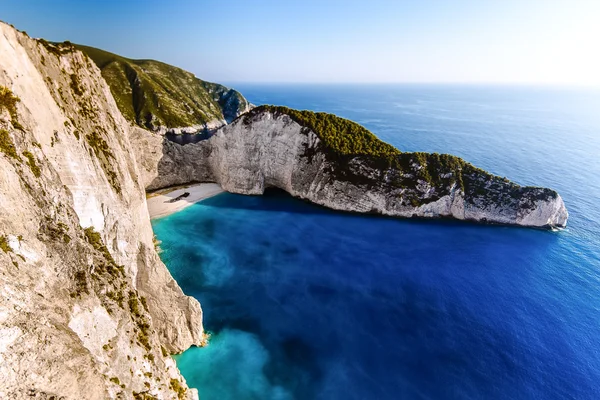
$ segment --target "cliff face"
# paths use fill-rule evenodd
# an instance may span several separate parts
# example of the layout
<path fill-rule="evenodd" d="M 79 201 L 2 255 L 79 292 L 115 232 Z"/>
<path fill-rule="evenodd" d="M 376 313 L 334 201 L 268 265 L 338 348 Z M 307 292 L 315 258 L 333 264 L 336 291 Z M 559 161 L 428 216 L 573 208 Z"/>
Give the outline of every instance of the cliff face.
<path fill-rule="evenodd" d="M 243 113 L 249 110 L 250 106 L 246 99 L 238 92 L 220 85 L 198 79 L 193 74 L 176 67 L 152 60 L 133 60 L 98 49 L 86 46 L 78 45 L 76 47 L 84 52 L 97 64 L 109 86 L 120 110 L 129 121 L 141 127 L 164 134 L 168 132 L 179 133 L 194 133 L 203 129 L 213 130 L 230 122 Z"/>
<path fill-rule="evenodd" d="M 244 115 L 231 124 L 221 129 L 210 140 L 183 146 L 168 142 L 161 143 L 159 137 L 137 137 L 132 140 L 149 151 L 139 152 L 140 164 L 144 166 L 144 184 L 151 189 L 189 182 L 207 181 L 218 182 L 226 191 L 245 194 L 262 194 L 267 187 L 281 188 L 296 197 L 337 210 L 405 217 L 439 218 L 444 217 L 481 222 L 517 225 L 542 228 L 565 227 L 568 214 L 560 196 L 550 189 L 520 186 L 476 168 L 454 156 L 417 153 L 402 153 L 369 137 L 360 155 L 345 154 L 329 143 L 343 143 L 344 137 L 324 138 L 324 133 L 318 133 L 292 115 L 293 110 L 270 107 L 259 107 Z M 315 123 L 317 127 L 323 117 L 316 115 Z"/>
<path fill-rule="evenodd" d="M 143 393 L 160 398 L 192 398 L 196 392 L 188 390 L 168 353 L 178 352 L 203 341 L 202 314 L 198 301 L 184 295 L 156 254 L 145 200 L 145 193 L 131 148 L 129 124 L 124 120 L 99 70 L 91 60 L 68 45 L 57 47 L 31 38 L 0 22 L 0 288 L 0 398 L 17 399 L 29 396 L 75 399 L 140 398 Z"/>

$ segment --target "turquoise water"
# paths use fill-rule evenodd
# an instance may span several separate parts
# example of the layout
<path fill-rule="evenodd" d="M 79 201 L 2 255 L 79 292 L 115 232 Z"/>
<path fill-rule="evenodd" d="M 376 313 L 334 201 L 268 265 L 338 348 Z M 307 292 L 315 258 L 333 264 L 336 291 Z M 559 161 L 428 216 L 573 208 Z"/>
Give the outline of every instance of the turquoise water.
<path fill-rule="evenodd" d="M 404 150 L 448 152 L 461 156 L 479 166 L 522 183 L 548 186 L 560 191 L 571 214 L 568 229 L 558 233 L 517 228 L 480 226 L 455 222 L 398 220 L 335 213 L 292 199 L 280 192 L 270 192 L 262 198 L 224 194 L 204 201 L 152 224 L 162 242 L 162 257 L 185 292 L 201 300 L 205 314 L 205 327 L 213 333 L 209 347 L 191 349 L 175 359 L 190 385 L 199 388 L 201 399 L 600 399 L 600 212 L 597 202 L 600 198 L 600 93 L 553 89 L 420 86 L 261 86 L 235 85 L 255 104 L 272 103 L 335 113 L 360 122 L 387 141 Z"/>

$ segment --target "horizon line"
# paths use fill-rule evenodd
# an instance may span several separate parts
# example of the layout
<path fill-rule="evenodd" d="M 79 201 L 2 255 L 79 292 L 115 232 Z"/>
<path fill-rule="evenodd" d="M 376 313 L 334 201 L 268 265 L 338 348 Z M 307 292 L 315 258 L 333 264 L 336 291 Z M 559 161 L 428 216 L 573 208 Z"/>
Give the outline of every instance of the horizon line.
<path fill-rule="evenodd" d="M 600 83 L 583 84 L 579 83 L 562 83 L 540 82 L 484 82 L 470 81 L 464 82 L 442 81 L 391 81 L 387 82 L 381 81 L 349 81 L 347 82 L 339 81 L 250 81 L 236 80 L 238 81 L 224 80 L 214 81 L 227 86 L 236 84 L 277 85 L 328 85 L 332 86 L 336 85 L 345 86 L 354 85 L 358 86 L 375 85 L 404 85 L 408 86 L 412 85 L 417 86 L 467 86 L 522 87 L 557 88 L 597 89 L 600 89 Z"/>

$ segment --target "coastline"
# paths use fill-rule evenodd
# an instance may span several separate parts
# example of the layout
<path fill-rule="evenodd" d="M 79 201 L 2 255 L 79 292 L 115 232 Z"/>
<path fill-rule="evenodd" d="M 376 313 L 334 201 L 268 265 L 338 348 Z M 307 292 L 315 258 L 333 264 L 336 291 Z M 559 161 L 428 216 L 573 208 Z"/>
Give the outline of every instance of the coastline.
<path fill-rule="evenodd" d="M 182 187 L 172 188 L 147 194 L 147 207 L 151 219 L 161 218 L 179 211 L 197 202 L 224 192 L 220 185 L 213 183 L 202 183 Z M 187 192 L 189 196 L 173 202 L 169 202 Z"/>

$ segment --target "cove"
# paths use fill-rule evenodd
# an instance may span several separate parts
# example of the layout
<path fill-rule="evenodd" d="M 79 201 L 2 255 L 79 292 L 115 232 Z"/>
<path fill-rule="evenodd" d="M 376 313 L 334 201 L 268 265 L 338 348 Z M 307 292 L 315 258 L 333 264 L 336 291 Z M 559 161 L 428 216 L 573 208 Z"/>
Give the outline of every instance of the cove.
<path fill-rule="evenodd" d="M 600 398 L 600 347 L 596 338 L 600 319 L 599 296 L 591 275 L 577 266 L 568 234 L 510 227 L 484 226 L 448 221 L 412 221 L 336 213 L 297 200 L 274 190 L 261 197 L 222 194 L 152 223 L 163 250 L 161 256 L 184 292 L 197 298 L 203 306 L 205 328 L 213 333 L 206 348 L 193 348 L 174 358 L 190 386 L 198 388 L 201 399 L 363 399 Z"/>

